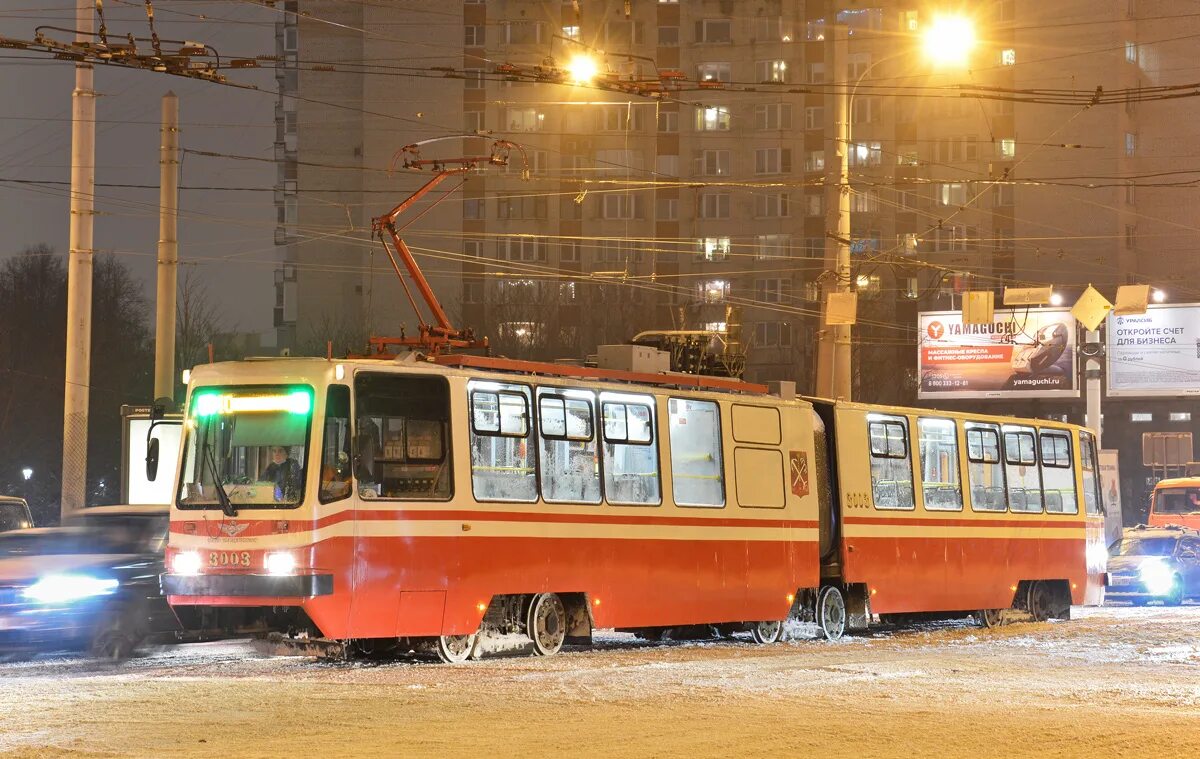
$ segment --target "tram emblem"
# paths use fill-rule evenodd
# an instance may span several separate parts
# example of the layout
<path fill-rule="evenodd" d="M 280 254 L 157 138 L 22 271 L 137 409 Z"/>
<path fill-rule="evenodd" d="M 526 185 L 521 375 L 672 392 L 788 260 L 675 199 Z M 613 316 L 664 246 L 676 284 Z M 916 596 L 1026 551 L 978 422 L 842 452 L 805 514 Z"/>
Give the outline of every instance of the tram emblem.
<path fill-rule="evenodd" d="M 794 494 L 801 497 L 808 495 L 809 491 L 809 478 L 808 461 L 806 452 L 792 450 L 790 454 L 790 475 L 791 489 Z"/>

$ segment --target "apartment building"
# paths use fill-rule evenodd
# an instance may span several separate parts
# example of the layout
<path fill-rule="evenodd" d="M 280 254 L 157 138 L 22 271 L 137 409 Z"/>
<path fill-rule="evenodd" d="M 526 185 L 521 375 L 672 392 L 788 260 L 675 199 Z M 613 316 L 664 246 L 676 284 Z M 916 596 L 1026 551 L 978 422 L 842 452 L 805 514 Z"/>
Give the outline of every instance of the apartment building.
<path fill-rule="evenodd" d="M 811 389 L 823 287 L 829 283 L 838 179 L 835 113 L 843 92 L 852 88 L 850 162 L 852 259 L 860 322 L 854 330 L 857 398 L 908 403 L 914 401 L 916 312 L 957 307 L 962 290 L 1030 283 L 1059 284 L 1068 300 L 1089 281 L 1106 288 L 1132 281 L 1154 281 L 1190 300 L 1185 277 L 1198 240 L 1180 191 L 1109 178 L 1149 173 L 1177 163 L 1192 130 L 1191 100 L 1083 108 L 1013 100 L 1011 90 L 1147 87 L 1187 80 L 1188 57 L 1180 25 L 1165 0 L 1103 6 L 1082 0 L 1045 4 L 1024 0 L 996 0 L 971 4 L 978 41 L 967 69 L 934 69 L 920 54 L 920 35 L 940 6 L 923 2 L 756 0 L 565 2 L 506 0 L 403 4 L 288 1 L 299 18 L 280 50 L 296 52 L 294 109 L 283 108 L 284 161 L 280 217 L 285 252 L 278 297 L 281 344 L 312 347 L 416 325 L 379 244 L 368 241 L 369 223 L 428 177 L 388 171 L 393 152 L 404 144 L 461 133 L 485 136 L 429 143 L 426 158 L 487 154 L 495 137 L 521 144 L 507 168 L 480 170 L 404 232 L 456 320 L 490 336 L 503 354 L 542 358 L 581 357 L 595 346 L 653 328 L 739 328 L 749 352 L 748 379 L 792 379 Z M 533 66 L 562 66 L 582 52 L 595 56 L 607 72 L 626 81 L 684 78 L 686 90 L 655 99 L 594 88 L 529 82 Z M 961 85 L 993 88 L 994 97 L 960 97 Z M 848 35 L 846 60 L 835 60 L 834 39 Z M 1061 412 L 1057 404 L 1031 404 L 1026 413 Z"/>

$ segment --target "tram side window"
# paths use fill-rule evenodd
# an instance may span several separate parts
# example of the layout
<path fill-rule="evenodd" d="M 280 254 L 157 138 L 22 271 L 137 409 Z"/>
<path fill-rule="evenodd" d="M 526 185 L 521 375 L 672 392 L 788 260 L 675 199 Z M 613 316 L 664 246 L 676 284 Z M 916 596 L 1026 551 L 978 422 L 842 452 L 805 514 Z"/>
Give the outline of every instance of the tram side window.
<path fill-rule="evenodd" d="M 1043 501 L 1035 439 L 1033 430 L 1010 430 L 1006 428 L 1003 436 L 1010 509 L 1014 512 L 1041 512 L 1043 508 Z"/>
<path fill-rule="evenodd" d="M 1101 497 L 1101 487 L 1096 456 L 1095 439 L 1089 432 L 1081 432 L 1079 438 L 1083 494 L 1086 513 L 1092 515 L 1100 515 L 1104 513 Z"/>
<path fill-rule="evenodd" d="M 972 508 L 977 511 L 1006 511 L 1007 507 L 1004 473 L 1000 455 L 1000 440 L 998 428 L 992 427 L 968 427 L 966 431 L 968 462 L 968 476 Z"/>
<path fill-rule="evenodd" d="M 671 479 L 675 503 L 682 506 L 723 507 L 725 503 L 719 405 L 715 402 L 676 398 L 670 398 L 668 402 L 671 461 Z"/>
<path fill-rule="evenodd" d="M 654 399 L 650 396 L 632 396 L 604 393 L 601 397 L 604 442 L 603 451 L 604 488 L 607 502 L 620 505 L 659 505 L 661 498 L 657 453 L 654 441 Z"/>
<path fill-rule="evenodd" d="M 319 497 L 321 503 L 328 503 L 348 497 L 351 491 L 351 466 L 350 394 L 349 387 L 342 385 L 331 385 L 328 390 L 325 408 L 325 423 L 322 441 L 322 458 Z"/>
<path fill-rule="evenodd" d="M 1041 472 L 1045 503 L 1046 513 L 1078 513 L 1076 498 L 1074 470 L 1069 435 L 1064 432 L 1050 432 L 1042 431 L 1040 438 L 1042 472 Z"/>
<path fill-rule="evenodd" d="M 468 384 L 470 407 L 472 486 L 475 499 L 481 501 L 532 502 L 537 501 L 537 485 L 535 473 L 533 430 L 530 421 L 531 394 L 528 386 L 474 381 Z"/>
<path fill-rule="evenodd" d="M 445 380 L 437 377 L 360 372 L 355 377 L 355 428 L 354 469 L 360 497 L 366 499 L 443 500 L 451 497 L 453 480 L 449 450 L 449 390 Z"/>
<path fill-rule="evenodd" d="M 955 422 L 947 419 L 921 418 L 918 423 L 920 457 L 922 472 L 922 486 L 925 508 L 929 510 L 961 510 L 963 504 L 961 480 L 959 468 L 957 430 Z"/>
<path fill-rule="evenodd" d="M 555 502 L 598 504 L 602 498 L 597 456 L 597 443 L 594 426 L 594 394 L 590 392 L 547 387 L 538 389 L 538 421 L 540 426 L 539 461 L 539 475 L 542 494 L 545 501 Z"/>
<path fill-rule="evenodd" d="M 911 458 L 908 445 L 907 420 L 902 418 L 888 418 L 869 421 L 870 461 L 873 501 L 876 509 L 914 509 L 914 490 Z"/>

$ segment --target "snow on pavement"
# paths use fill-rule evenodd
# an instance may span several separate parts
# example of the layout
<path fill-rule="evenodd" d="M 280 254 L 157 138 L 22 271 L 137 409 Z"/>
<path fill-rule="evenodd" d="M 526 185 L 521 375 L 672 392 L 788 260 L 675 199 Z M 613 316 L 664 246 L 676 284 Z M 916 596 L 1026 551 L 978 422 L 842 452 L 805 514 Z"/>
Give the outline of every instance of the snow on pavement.
<path fill-rule="evenodd" d="M 963 621 L 887 629 L 833 643 L 802 639 L 767 647 L 741 641 L 648 644 L 618 633 L 599 634 L 594 650 L 572 650 L 548 659 L 507 656 L 452 667 L 417 661 L 326 663 L 304 658 L 260 656 L 242 641 L 167 647 L 117 666 L 60 656 L 0 666 L 0 755 L 19 757 L 323 757 L 597 755 L 626 756 L 738 756 L 754 752 L 819 752 L 823 757 L 922 756 L 1156 757 L 1200 754 L 1200 607 L 1076 609 L 1072 622 L 1024 624 L 986 631 Z"/>

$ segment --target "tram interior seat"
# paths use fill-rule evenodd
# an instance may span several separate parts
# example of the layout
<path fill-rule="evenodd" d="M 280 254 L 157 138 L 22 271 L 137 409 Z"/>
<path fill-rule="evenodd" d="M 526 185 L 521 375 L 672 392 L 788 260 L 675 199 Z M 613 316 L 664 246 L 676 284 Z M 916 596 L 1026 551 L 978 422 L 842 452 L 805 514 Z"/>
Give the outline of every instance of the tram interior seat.
<path fill-rule="evenodd" d="M 1056 491 L 1047 491 L 1045 494 L 1045 508 L 1047 512 L 1059 513 L 1063 513 L 1064 509 L 1064 502 L 1062 494 Z"/>
<path fill-rule="evenodd" d="M 955 509 L 961 507 L 961 500 L 959 490 L 953 485 L 941 483 L 924 483 L 924 490 L 925 502 L 927 507 L 950 509 Z"/>
<path fill-rule="evenodd" d="M 656 475 L 652 474 L 628 473 L 624 474 L 613 474 L 607 485 L 607 501 L 618 503 L 651 503 L 659 501 L 656 490 L 653 486 Z"/>
<path fill-rule="evenodd" d="M 972 504 L 975 509 L 982 510 L 1004 511 L 1006 509 L 1005 494 L 1004 488 L 999 486 L 991 486 L 989 487 L 976 487 L 972 488 Z"/>
<path fill-rule="evenodd" d="M 877 508 L 892 509 L 910 509 L 914 507 L 913 500 L 912 485 L 911 481 L 880 480 L 873 483 L 873 499 Z"/>

